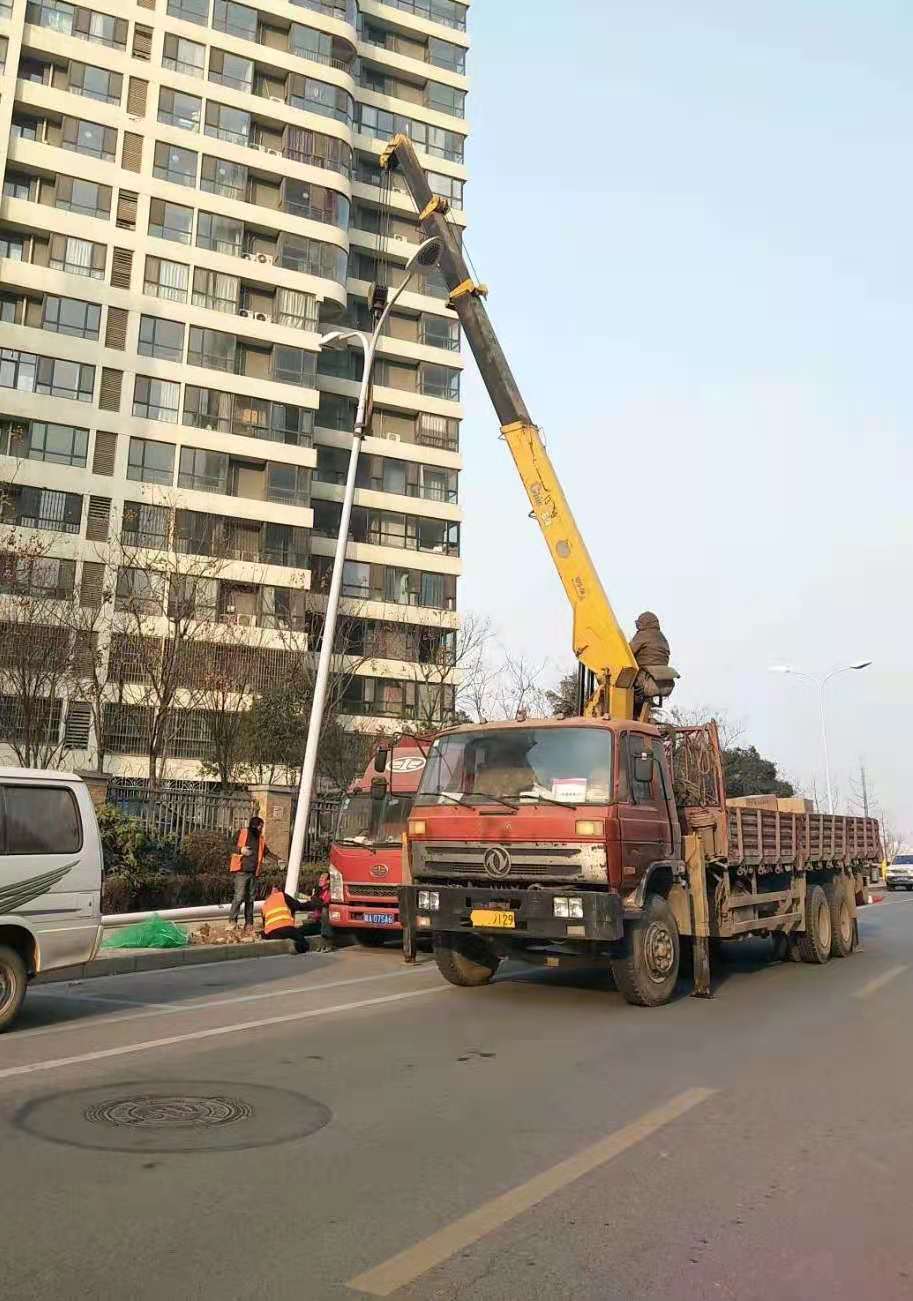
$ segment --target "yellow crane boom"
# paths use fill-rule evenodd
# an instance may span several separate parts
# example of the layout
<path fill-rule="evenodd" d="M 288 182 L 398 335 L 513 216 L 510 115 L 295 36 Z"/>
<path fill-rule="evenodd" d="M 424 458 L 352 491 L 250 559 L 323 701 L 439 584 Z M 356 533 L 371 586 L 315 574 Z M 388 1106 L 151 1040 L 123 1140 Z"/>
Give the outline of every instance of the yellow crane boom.
<path fill-rule="evenodd" d="M 440 241 L 439 265 L 450 293 L 449 305 L 456 311 L 501 424 L 501 432 L 509 448 L 573 612 L 573 648 L 577 659 L 592 676 L 584 713 L 622 719 L 635 717 L 634 684 L 639 669 L 628 641 L 617 620 L 568 503 L 537 426 L 532 421 L 484 306 L 487 289 L 471 277 L 453 226 L 447 221 L 447 201 L 435 196 L 409 138 L 397 134 L 382 153 L 381 167 L 399 170 L 416 204 L 424 236 Z"/>

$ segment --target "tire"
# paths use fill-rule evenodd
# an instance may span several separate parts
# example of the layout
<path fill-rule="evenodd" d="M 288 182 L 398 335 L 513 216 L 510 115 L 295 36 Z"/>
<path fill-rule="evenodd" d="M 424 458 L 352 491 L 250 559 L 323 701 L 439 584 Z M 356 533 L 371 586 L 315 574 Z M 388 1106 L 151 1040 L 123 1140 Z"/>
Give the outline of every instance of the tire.
<path fill-rule="evenodd" d="M 887 884 L 886 889 L 890 892 L 894 892 L 896 888 L 895 885 L 891 884 Z"/>
<path fill-rule="evenodd" d="M 828 882 L 824 887 L 830 910 L 832 935 L 830 952 L 832 957 L 849 957 L 854 949 L 854 921 L 842 880 Z"/>
<path fill-rule="evenodd" d="M 668 902 L 659 895 L 649 895 L 640 918 L 625 936 L 625 951 L 623 957 L 611 959 L 612 974 L 617 987 L 630 1005 L 653 1007 L 663 1005 L 671 999 L 677 984 L 681 960 L 681 943 L 675 919 Z"/>
<path fill-rule="evenodd" d="M 806 887 L 805 922 L 805 931 L 799 935 L 799 950 L 802 961 L 811 964 L 824 964 L 830 959 L 832 939 L 831 910 L 827 895 L 821 885 L 814 884 Z"/>
<path fill-rule="evenodd" d="M 13 949 L 5 945 L 0 947 L 0 1033 L 7 1029 L 14 1021 L 21 1007 L 26 991 L 28 979 L 25 965 L 20 955 Z"/>
<path fill-rule="evenodd" d="M 356 928 L 353 928 L 350 932 L 358 946 L 369 948 L 377 948 L 382 946 L 390 936 L 386 931 L 379 931 Z"/>
<path fill-rule="evenodd" d="M 484 985 L 490 982 L 499 964 L 499 960 L 487 942 L 476 935 L 435 932 L 433 936 L 433 953 L 440 974 L 453 985 L 464 987 L 475 987 Z"/>

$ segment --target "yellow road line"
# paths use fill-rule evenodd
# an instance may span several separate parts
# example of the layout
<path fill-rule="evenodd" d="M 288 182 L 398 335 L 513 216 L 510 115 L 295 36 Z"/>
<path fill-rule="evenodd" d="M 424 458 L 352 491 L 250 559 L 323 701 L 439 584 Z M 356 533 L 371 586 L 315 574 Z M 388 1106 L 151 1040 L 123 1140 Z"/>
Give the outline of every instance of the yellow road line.
<path fill-rule="evenodd" d="M 874 978 L 858 990 L 854 992 L 853 997 L 859 999 L 866 998 L 876 993 L 899 976 L 909 970 L 909 964 L 891 967 L 879 976 Z"/>
<path fill-rule="evenodd" d="M 718 1090 L 698 1087 L 687 1090 L 580 1152 L 494 1199 L 376 1267 L 349 1280 L 348 1288 L 379 1297 L 387 1297 L 482 1238 L 534 1207 L 547 1198 L 631 1148 L 713 1096 Z"/>

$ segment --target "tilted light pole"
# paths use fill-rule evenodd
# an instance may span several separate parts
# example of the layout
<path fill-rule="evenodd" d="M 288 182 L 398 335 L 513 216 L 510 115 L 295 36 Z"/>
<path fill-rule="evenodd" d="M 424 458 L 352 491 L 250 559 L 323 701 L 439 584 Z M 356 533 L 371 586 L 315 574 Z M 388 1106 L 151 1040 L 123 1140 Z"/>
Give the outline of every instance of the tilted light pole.
<path fill-rule="evenodd" d="M 829 815 L 834 813 L 834 805 L 831 781 L 825 703 L 825 687 L 832 678 L 844 672 L 862 670 L 870 666 L 873 661 L 858 661 L 824 675 L 807 673 L 788 665 L 779 665 L 771 666 L 771 671 L 801 677 L 814 683 L 818 687 L 821 730 L 824 756 L 826 785 Z"/>
<path fill-rule="evenodd" d="M 372 374 L 378 343 L 389 313 L 410 282 L 417 266 L 430 267 L 436 262 L 440 246 L 439 239 L 433 238 L 422 242 L 407 263 L 403 280 L 391 294 L 370 336 L 359 330 L 331 331 L 320 340 L 322 346 L 357 339 L 364 353 L 364 364 L 337 540 L 332 570 L 300 782 L 298 799 L 289 853 L 285 892 L 295 897 L 297 892 L 307 829 L 324 710 L 331 665 L 348 534 L 355 491 L 357 467 L 364 431 Z"/>

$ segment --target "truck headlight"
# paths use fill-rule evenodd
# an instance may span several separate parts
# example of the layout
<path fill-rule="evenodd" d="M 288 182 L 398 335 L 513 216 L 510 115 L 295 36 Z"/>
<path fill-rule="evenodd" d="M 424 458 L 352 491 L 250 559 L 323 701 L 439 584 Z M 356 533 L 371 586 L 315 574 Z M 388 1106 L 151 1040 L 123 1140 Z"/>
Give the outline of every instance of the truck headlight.
<path fill-rule="evenodd" d="M 422 911 L 435 911 L 439 910 L 440 904 L 440 896 L 438 891 L 428 890 L 420 890 L 418 893 L 418 908 Z"/>
<path fill-rule="evenodd" d="M 583 919 L 584 914 L 583 907 L 583 899 L 579 897 L 558 897 L 553 898 L 553 914 L 556 918 L 573 919 Z"/>
<path fill-rule="evenodd" d="M 334 902 L 344 902 L 344 884 L 342 875 L 339 870 L 332 866 L 329 869 L 330 891 L 330 899 Z"/>

